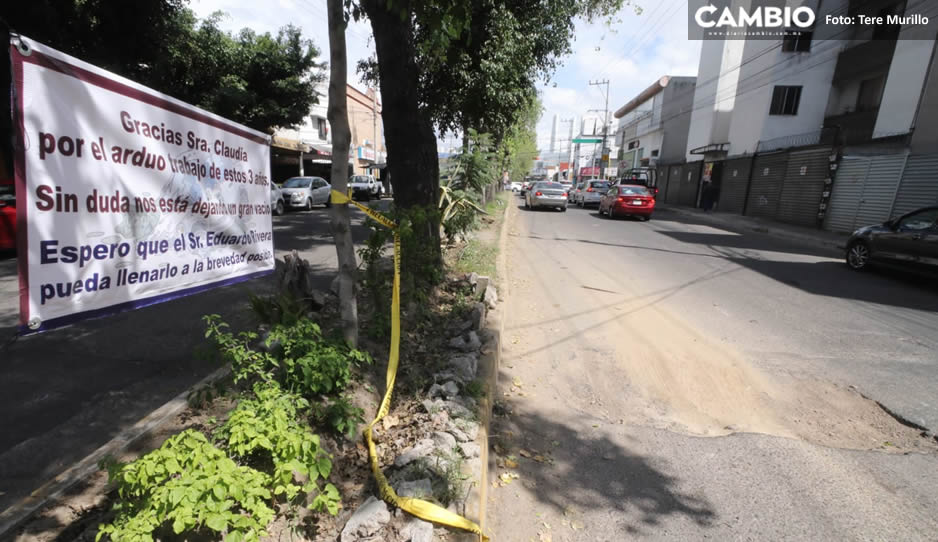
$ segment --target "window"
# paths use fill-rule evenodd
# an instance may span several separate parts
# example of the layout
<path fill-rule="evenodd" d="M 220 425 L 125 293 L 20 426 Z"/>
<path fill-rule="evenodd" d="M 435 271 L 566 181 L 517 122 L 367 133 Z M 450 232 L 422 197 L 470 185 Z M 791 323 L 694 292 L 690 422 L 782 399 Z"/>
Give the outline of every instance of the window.
<path fill-rule="evenodd" d="M 905 231 L 917 231 L 924 230 L 934 227 L 938 218 L 938 209 L 929 209 L 907 216 L 899 221 L 898 228 Z"/>
<path fill-rule="evenodd" d="M 324 140 L 328 138 L 328 129 L 326 120 L 322 118 L 317 118 L 317 125 L 319 138 Z"/>
<path fill-rule="evenodd" d="M 884 76 L 879 76 L 861 82 L 858 94 L 856 109 L 858 111 L 871 111 L 879 108 L 881 100 L 884 80 Z"/>
<path fill-rule="evenodd" d="M 770 110 L 770 115 L 797 115 L 802 86 L 776 86 L 774 87 Z"/>
<path fill-rule="evenodd" d="M 782 51 L 787 52 L 806 52 L 810 51 L 813 32 L 809 31 L 791 30 L 785 32 L 782 45 Z"/>
<path fill-rule="evenodd" d="M 651 157 L 657 157 L 659 154 L 659 150 L 656 149 L 651 151 Z"/>

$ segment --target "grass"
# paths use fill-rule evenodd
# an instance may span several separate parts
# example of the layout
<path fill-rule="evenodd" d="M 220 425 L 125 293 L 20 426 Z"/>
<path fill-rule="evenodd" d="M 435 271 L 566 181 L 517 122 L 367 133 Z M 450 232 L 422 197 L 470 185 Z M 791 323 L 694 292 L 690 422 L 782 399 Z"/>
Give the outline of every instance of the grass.
<path fill-rule="evenodd" d="M 498 238 L 497 234 L 504 220 L 506 207 L 511 196 L 511 192 L 499 192 L 495 198 L 486 205 L 485 209 L 487 214 L 495 218 L 495 222 L 487 227 L 491 228 L 496 234 L 492 241 L 485 241 L 478 237 L 470 239 L 454 261 L 453 270 L 460 273 L 476 272 L 477 274 L 496 278 L 496 260 L 498 253 Z"/>

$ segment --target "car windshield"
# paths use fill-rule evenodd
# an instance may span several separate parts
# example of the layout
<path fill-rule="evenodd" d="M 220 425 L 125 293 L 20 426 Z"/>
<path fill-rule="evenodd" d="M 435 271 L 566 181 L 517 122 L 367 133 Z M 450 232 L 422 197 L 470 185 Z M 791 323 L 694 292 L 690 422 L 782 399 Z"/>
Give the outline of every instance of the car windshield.
<path fill-rule="evenodd" d="M 352 177 L 350 182 L 353 183 L 368 183 L 370 179 L 366 176 L 357 175 Z"/>
<path fill-rule="evenodd" d="M 644 196 L 651 195 L 648 189 L 642 186 L 622 185 L 624 186 L 620 186 L 619 193 L 622 195 L 640 195 Z"/>
<path fill-rule="evenodd" d="M 311 186 L 311 179 L 305 178 L 291 178 L 284 183 L 283 188 L 306 188 Z"/>

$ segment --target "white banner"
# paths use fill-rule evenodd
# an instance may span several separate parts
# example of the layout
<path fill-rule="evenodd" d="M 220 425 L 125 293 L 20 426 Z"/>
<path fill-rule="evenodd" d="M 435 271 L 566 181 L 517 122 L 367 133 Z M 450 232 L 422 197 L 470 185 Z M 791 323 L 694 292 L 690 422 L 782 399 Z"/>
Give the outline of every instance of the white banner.
<path fill-rule="evenodd" d="M 269 137 L 26 39 L 18 38 L 10 48 L 14 72 L 17 143 L 15 180 L 17 195 L 21 324 L 30 330 L 43 329 L 78 319 L 138 307 L 271 273 L 275 265 L 271 223 Z"/>

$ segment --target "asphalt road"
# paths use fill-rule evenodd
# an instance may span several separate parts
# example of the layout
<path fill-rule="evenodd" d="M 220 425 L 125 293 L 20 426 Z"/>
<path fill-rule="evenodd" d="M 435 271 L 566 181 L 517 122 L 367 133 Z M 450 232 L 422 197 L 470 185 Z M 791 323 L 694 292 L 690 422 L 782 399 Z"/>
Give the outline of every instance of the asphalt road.
<path fill-rule="evenodd" d="M 506 415 L 498 417 L 493 431 L 504 466 L 498 474 L 517 473 L 518 479 L 504 478 L 490 503 L 493 531 L 500 540 L 746 539 L 849 540 L 887 539 L 934 540 L 938 531 L 938 446 L 918 430 L 899 423 L 875 403 L 933 431 L 938 427 L 938 292 L 930 281 L 881 273 L 859 274 L 847 270 L 837 254 L 748 232 L 726 231 L 662 209 L 651 222 L 600 219 L 595 210 L 529 211 L 517 208 L 508 222 L 508 290 L 499 393 Z"/>
<path fill-rule="evenodd" d="M 3 510 L 113 438 L 117 434 L 218 368 L 214 363 L 198 358 L 196 348 L 204 343 L 202 315 L 220 313 L 236 330 L 253 321 L 248 302 L 249 293 L 273 292 L 274 275 L 108 317 L 91 320 L 43 333 L 19 338 L 9 349 L 0 351 L 0 417 L 0 510 Z M 316 287 L 327 292 L 336 272 L 336 256 L 327 209 L 316 208 L 309 212 L 293 212 L 273 219 L 275 252 L 279 261 L 294 249 L 314 268 Z M 15 256 L 0 258 L 0 341 L 5 342 L 15 333 L 18 317 L 18 287 Z M 353 237 L 358 244 L 368 238 L 362 212 L 353 211 Z"/>

